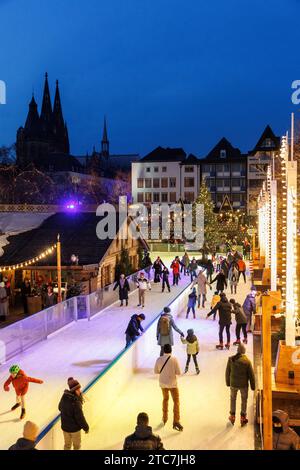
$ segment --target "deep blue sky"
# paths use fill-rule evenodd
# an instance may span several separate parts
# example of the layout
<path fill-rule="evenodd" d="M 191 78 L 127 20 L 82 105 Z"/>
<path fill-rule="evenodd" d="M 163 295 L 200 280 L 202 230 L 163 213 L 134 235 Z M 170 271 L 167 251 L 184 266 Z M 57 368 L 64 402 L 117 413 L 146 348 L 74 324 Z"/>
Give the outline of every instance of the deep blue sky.
<path fill-rule="evenodd" d="M 14 142 L 16 129 L 24 124 L 33 88 L 40 107 L 44 75 L 48 70 L 52 97 L 54 93 L 55 79 L 59 78 L 65 119 L 68 123 L 72 153 L 79 154 L 91 151 L 94 144 L 99 148 L 102 133 L 103 115 L 107 115 L 111 152 L 139 152 L 143 155 L 157 146 L 181 146 L 187 151 L 203 157 L 223 134 L 236 146 L 245 151 L 252 148 L 267 123 L 278 133 L 284 133 L 289 123 L 289 112 L 298 110 L 291 102 L 291 81 L 300 78 L 300 0 L 294 0 L 105 0 L 0 0 L 0 78 L 7 82 L 7 105 L 0 107 L 0 145 Z"/>

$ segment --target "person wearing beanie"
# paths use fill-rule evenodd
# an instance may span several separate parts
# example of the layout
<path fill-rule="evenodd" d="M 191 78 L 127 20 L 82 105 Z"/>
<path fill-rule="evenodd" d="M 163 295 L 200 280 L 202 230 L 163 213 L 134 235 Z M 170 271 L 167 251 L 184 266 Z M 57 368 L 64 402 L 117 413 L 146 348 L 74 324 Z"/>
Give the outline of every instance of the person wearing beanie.
<path fill-rule="evenodd" d="M 240 344 L 240 338 L 241 328 L 244 336 L 243 342 L 247 345 L 247 318 L 241 305 L 233 299 L 230 299 L 230 303 L 232 304 L 233 308 L 233 314 L 235 315 L 236 323 L 236 341 L 232 345 L 236 345 Z"/>
<path fill-rule="evenodd" d="M 182 343 L 187 345 L 187 360 L 185 369 L 185 373 L 189 372 L 188 371 L 190 361 L 192 355 L 195 366 L 197 375 L 200 373 L 199 367 L 197 361 L 197 356 L 199 352 L 199 345 L 198 340 L 194 333 L 194 329 L 188 329 L 187 332 L 187 336 L 185 340 L 182 336 L 181 339 Z"/>
<path fill-rule="evenodd" d="M 73 445 L 73 450 L 81 450 L 81 432 L 82 428 L 87 434 L 89 431 L 89 426 L 84 416 L 82 407 L 83 405 L 83 400 L 80 383 L 71 376 L 67 381 L 69 389 L 65 390 L 58 407 L 61 414 L 61 426 L 64 437 L 64 450 L 71 450 Z"/>
<path fill-rule="evenodd" d="M 230 389 L 230 413 L 229 420 L 234 426 L 236 411 L 236 401 L 238 390 L 241 394 L 241 411 L 240 418 L 241 426 L 248 424 L 247 413 L 247 406 L 249 383 L 250 383 L 251 390 L 255 391 L 255 377 L 251 361 L 245 354 L 246 350 L 244 344 L 240 343 L 238 346 L 236 355 L 229 357 L 227 364 L 225 376 L 226 380 L 226 384 Z"/>
<path fill-rule="evenodd" d="M 163 356 L 164 352 L 164 345 L 168 344 L 172 346 L 174 344 L 173 329 L 183 337 L 185 336 L 182 331 L 177 327 L 175 323 L 169 307 L 165 307 L 161 316 L 157 324 L 157 330 L 156 335 L 158 344 L 161 348 L 160 356 Z"/>
<path fill-rule="evenodd" d="M 11 411 L 15 410 L 21 406 L 21 412 L 20 419 L 22 420 L 25 416 L 26 412 L 25 405 L 25 397 L 28 391 L 29 387 L 29 383 L 43 384 L 42 380 L 30 377 L 27 376 L 24 372 L 18 365 L 12 365 L 9 370 L 10 374 L 9 378 L 5 382 L 3 387 L 6 392 L 9 392 L 11 383 L 15 390 L 16 396 L 16 403 L 12 406 Z"/>
<path fill-rule="evenodd" d="M 137 419 L 137 425 L 135 431 L 132 435 L 126 437 L 125 442 L 124 440 L 123 450 L 132 451 L 137 451 L 164 450 L 163 444 L 160 437 L 158 435 L 154 435 L 152 431 L 152 427 L 149 426 L 149 416 L 143 412 L 138 414 Z"/>
<path fill-rule="evenodd" d="M 17 440 L 18 441 L 7 450 L 36 450 L 35 448 L 37 436 L 38 436 L 39 430 L 38 426 L 34 423 L 30 421 L 27 421 L 24 426 L 23 433 L 23 437 Z"/>
<path fill-rule="evenodd" d="M 132 315 L 125 332 L 126 338 L 126 344 L 125 348 L 127 348 L 130 344 L 134 342 L 139 335 L 140 337 L 140 332 L 143 333 L 144 331 L 143 326 L 142 328 L 141 322 L 146 318 L 144 314 L 140 313 L 142 314 L 137 315 L 137 314 Z"/>

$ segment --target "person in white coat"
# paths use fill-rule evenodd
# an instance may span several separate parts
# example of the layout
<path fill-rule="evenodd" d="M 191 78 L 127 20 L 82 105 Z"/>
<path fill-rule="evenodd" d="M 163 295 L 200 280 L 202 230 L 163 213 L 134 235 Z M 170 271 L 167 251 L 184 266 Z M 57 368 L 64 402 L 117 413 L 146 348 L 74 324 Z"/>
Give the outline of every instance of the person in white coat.
<path fill-rule="evenodd" d="M 169 393 L 171 393 L 174 405 L 173 410 L 173 429 L 180 431 L 184 429 L 180 423 L 180 410 L 179 393 L 177 381 L 177 376 L 182 374 L 181 372 L 178 360 L 174 357 L 172 357 L 172 349 L 171 345 L 167 344 L 164 347 L 164 355 L 159 357 L 156 362 L 154 370 L 154 374 L 159 374 L 159 384 L 161 388 L 163 396 L 163 422 L 165 425 L 168 420 L 168 413 Z"/>
<path fill-rule="evenodd" d="M 212 289 L 209 282 L 204 274 L 204 271 L 200 271 L 194 281 L 193 285 L 197 284 L 198 288 L 198 307 L 199 309 L 201 304 L 203 309 L 204 308 L 205 308 L 206 297 L 207 293 L 207 287 L 205 286 L 209 286 L 211 290 Z M 202 299 L 202 304 L 201 301 L 201 297 Z"/>

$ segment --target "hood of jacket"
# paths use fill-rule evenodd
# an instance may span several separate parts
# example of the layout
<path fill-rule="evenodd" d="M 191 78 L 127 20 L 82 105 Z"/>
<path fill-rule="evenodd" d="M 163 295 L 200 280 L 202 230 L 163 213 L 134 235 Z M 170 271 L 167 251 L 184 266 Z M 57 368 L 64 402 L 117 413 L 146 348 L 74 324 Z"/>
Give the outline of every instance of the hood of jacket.
<path fill-rule="evenodd" d="M 152 427 L 148 426 L 137 425 L 135 431 L 135 436 L 139 439 L 146 439 L 152 436 Z"/>
<path fill-rule="evenodd" d="M 281 410 L 277 410 L 272 413 L 272 416 L 278 418 L 281 424 L 283 429 L 283 433 L 287 433 L 289 430 L 289 417 L 287 413 L 285 411 Z"/>
<path fill-rule="evenodd" d="M 11 447 L 10 450 L 31 450 L 35 449 L 35 442 L 32 441 L 24 438 L 21 438 L 17 440 L 16 444 Z"/>
<path fill-rule="evenodd" d="M 80 397 L 74 393 L 73 394 L 70 390 L 66 389 L 64 392 L 63 397 L 62 396 L 63 400 L 65 400 L 78 401 L 82 403 L 83 403 L 83 399 L 81 395 Z"/>

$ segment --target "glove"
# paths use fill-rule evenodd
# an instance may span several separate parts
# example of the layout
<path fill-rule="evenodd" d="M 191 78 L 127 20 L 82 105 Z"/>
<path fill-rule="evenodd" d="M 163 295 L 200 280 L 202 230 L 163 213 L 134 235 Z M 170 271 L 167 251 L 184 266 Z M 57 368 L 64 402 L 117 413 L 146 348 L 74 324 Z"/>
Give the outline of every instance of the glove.
<path fill-rule="evenodd" d="M 85 434 L 88 434 L 89 433 L 89 429 L 85 431 Z"/>
<path fill-rule="evenodd" d="M 180 336 L 183 338 L 184 338 L 184 334 L 182 332 Z"/>
<path fill-rule="evenodd" d="M 6 392 L 9 392 L 10 389 L 9 386 L 5 386 L 4 389 Z"/>
<path fill-rule="evenodd" d="M 37 383 L 42 384 L 45 382 L 43 380 L 38 380 L 40 381 Z"/>

